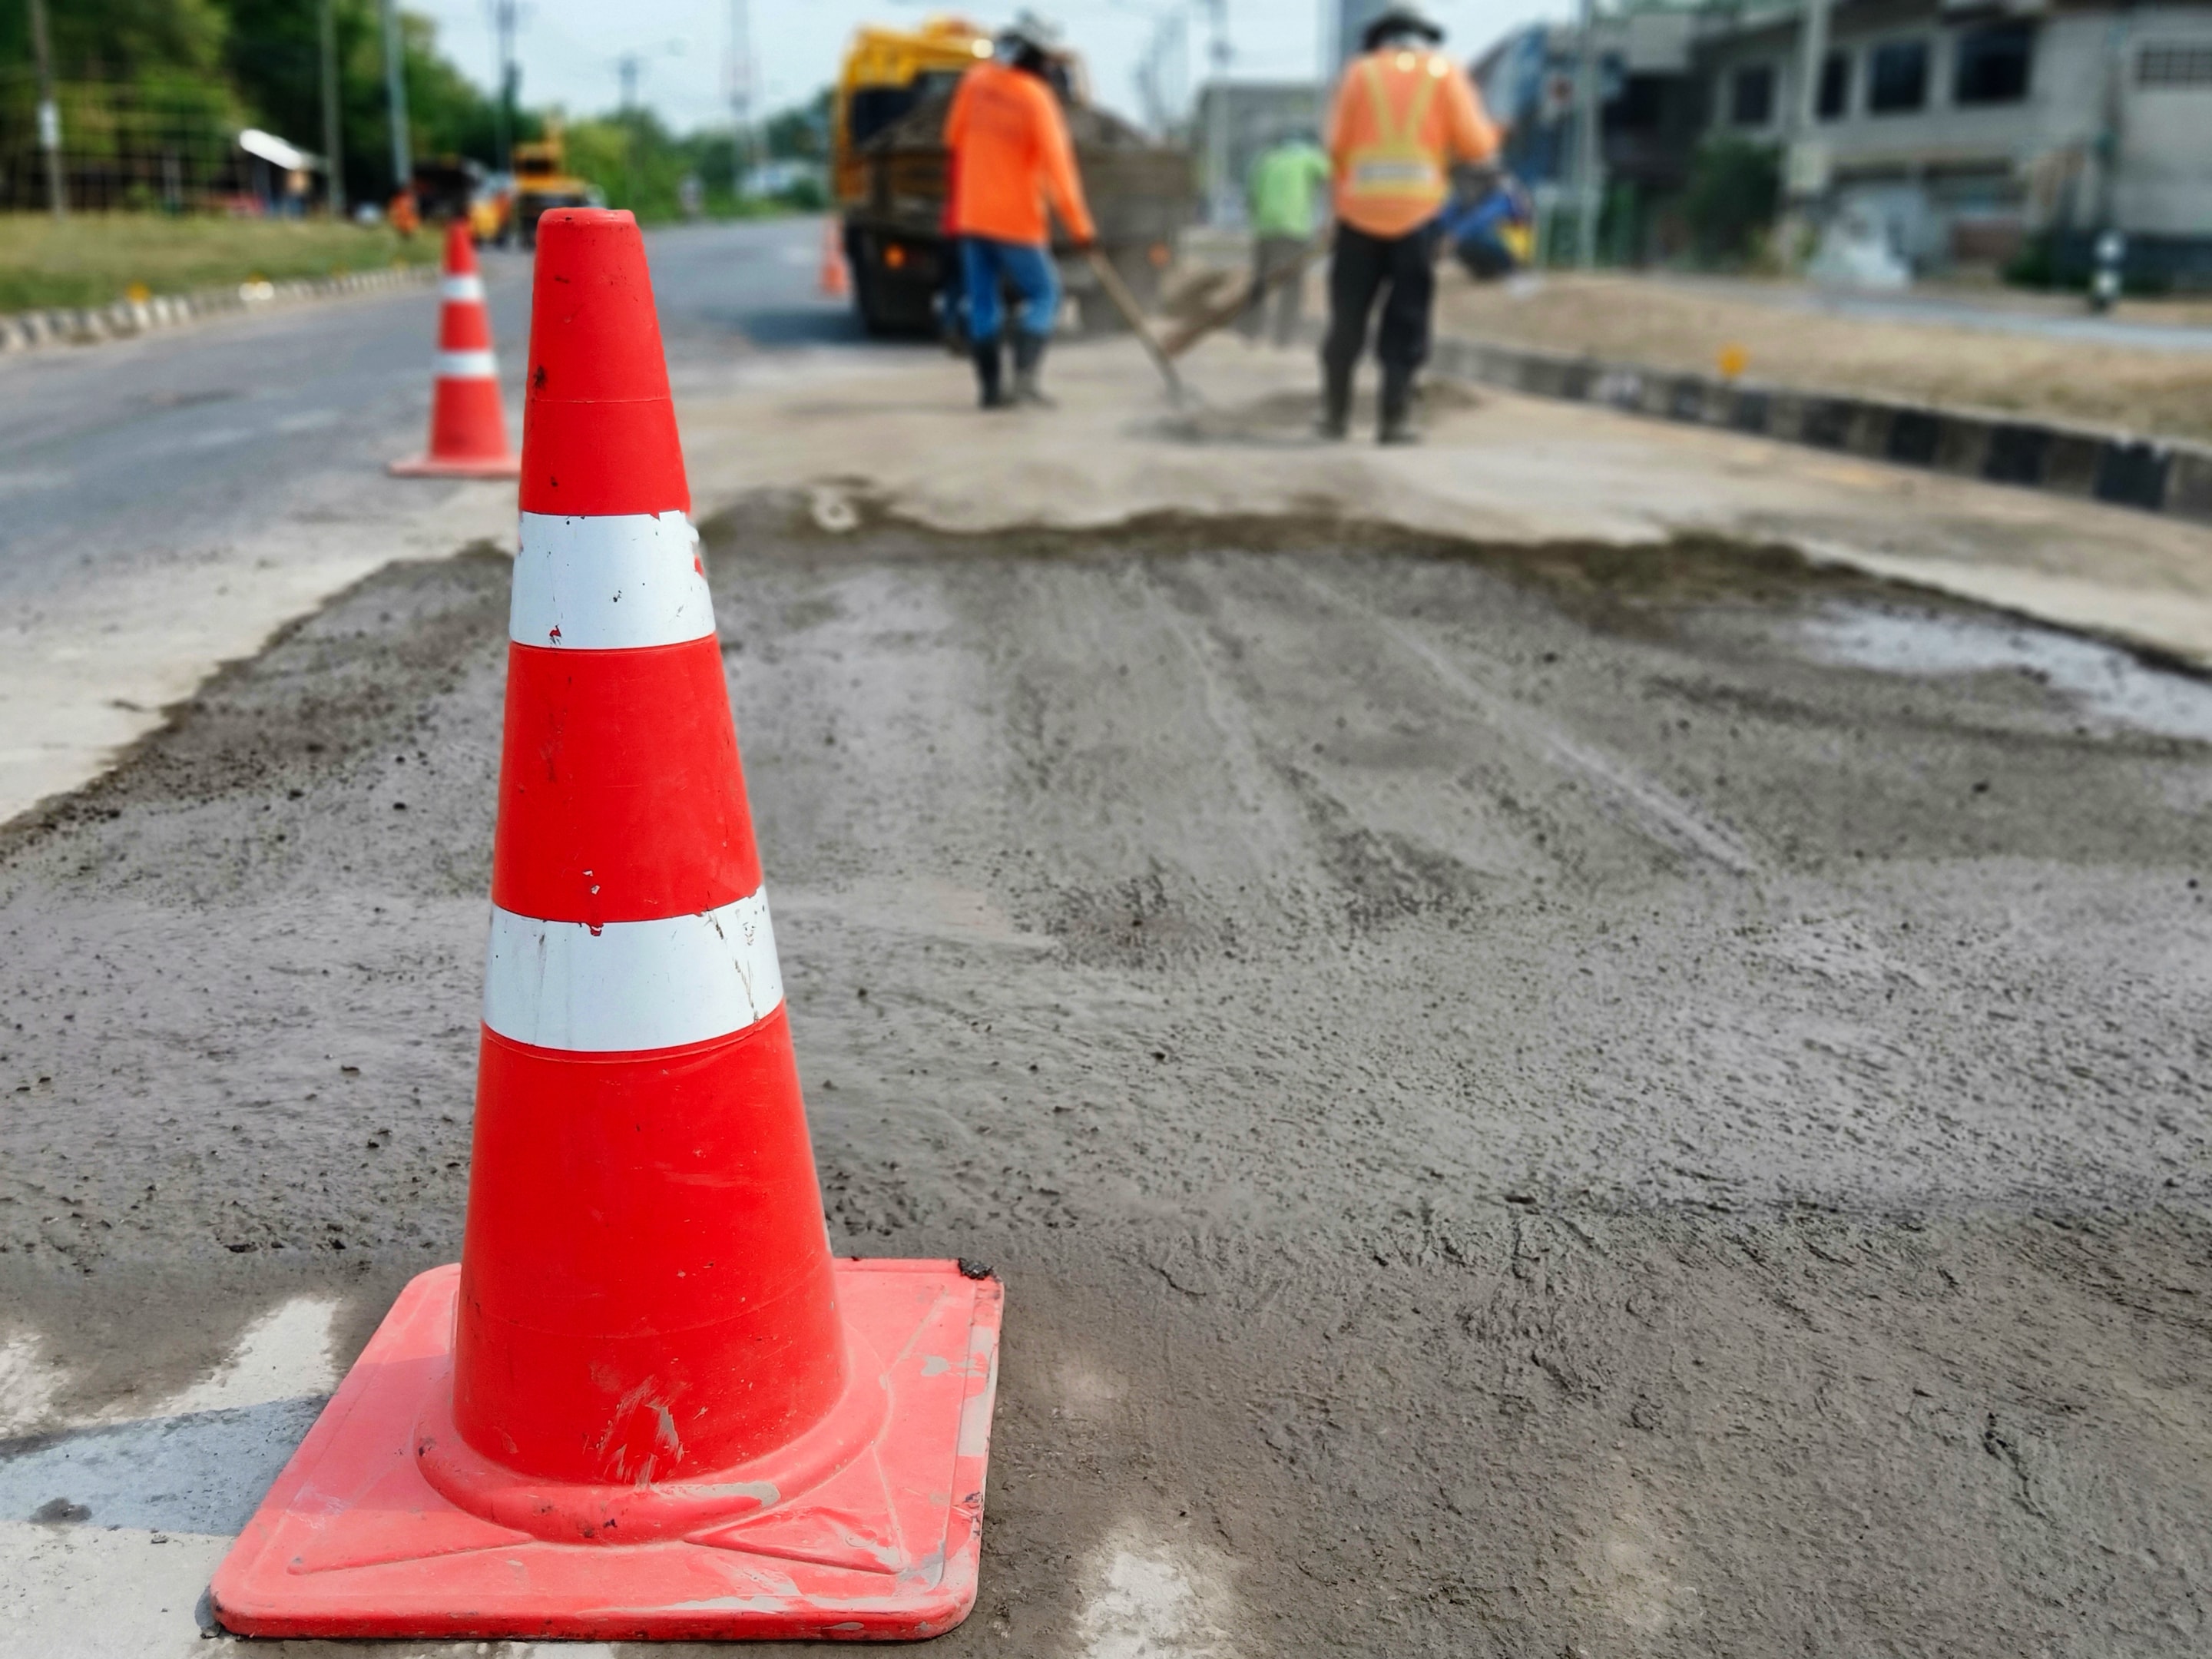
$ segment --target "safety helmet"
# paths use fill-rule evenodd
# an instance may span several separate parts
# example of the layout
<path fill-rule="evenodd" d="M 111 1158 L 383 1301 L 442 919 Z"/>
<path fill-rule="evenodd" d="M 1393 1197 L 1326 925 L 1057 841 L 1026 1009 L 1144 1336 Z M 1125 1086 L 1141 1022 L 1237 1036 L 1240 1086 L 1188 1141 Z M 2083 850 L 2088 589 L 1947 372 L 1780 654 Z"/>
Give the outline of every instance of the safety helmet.
<path fill-rule="evenodd" d="M 1025 9 L 999 33 L 998 40 L 1001 47 L 1010 52 L 1025 48 L 1042 55 L 1049 56 L 1061 50 L 1064 37 L 1058 25 Z"/>
<path fill-rule="evenodd" d="M 1446 37 L 1444 29 L 1415 6 L 1394 3 L 1366 25 L 1361 38 L 1362 51 L 1372 52 L 1394 38 L 1418 36 L 1436 46 Z"/>

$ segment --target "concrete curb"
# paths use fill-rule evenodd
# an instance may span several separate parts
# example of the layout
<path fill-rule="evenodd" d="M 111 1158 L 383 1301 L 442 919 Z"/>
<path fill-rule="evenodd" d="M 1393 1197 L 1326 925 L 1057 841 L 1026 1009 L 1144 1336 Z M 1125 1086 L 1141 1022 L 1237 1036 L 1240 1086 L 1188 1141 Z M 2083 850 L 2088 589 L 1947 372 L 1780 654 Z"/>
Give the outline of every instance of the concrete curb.
<path fill-rule="evenodd" d="M 1722 428 L 1902 465 L 2212 523 L 2212 447 L 2045 422 L 1994 412 L 1953 409 L 1651 368 L 1448 337 L 1437 341 L 1431 364 L 1440 374 L 1536 396 L 1599 404 L 1626 412 Z"/>
<path fill-rule="evenodd" d="M 137 301 L 122 299 L 103 307 L 53 308 L 0 315 L 0 355 L 54 344 L 94 344 L 276 305 L 425 286 L 437 280 L 439 268 L 434 264 L 386 268 L 335 276 L 246 283 Z"/>

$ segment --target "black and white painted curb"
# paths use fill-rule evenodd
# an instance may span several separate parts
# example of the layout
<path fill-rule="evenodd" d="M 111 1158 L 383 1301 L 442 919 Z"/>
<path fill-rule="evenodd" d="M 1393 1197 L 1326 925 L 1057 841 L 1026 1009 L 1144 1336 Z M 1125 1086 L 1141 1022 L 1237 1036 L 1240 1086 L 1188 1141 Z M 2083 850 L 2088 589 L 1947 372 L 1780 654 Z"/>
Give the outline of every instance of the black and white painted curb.
<path fill-rule="evenodd" d="M 262 309 L 274 305 L 425 286 L 435 282 L 440 271 L 434 263 L 418 266 L 394 267 L 325 277 L 251 283 L 141 301 L 120 300 L 104 307 L 40 310 L 0 315 L 0 354 L 53 344 L 90 344 L 175 327 L 222 315 Z"/>
<path fill-rule="evenodd" d="M 1431 365 L 1439 374 L 1533 395 L 1598 404 L 1630 413 L 1711 427 L 1997 483 L 2020 486 L 2212 523 L 2212 447 L 1974 411 L 1667 371 L 1464 339 L 1443 338 L 1435 345 Z"/>

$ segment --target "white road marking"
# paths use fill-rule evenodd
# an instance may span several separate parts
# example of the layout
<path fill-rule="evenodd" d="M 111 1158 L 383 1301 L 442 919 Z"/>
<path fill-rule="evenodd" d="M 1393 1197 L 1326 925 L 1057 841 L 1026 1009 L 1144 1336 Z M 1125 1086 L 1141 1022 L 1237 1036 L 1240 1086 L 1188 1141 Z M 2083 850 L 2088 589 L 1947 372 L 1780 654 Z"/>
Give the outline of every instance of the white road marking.
<path fill-rule="evenodd" d="M 1228 1630 L 1237 1613 L 1220 1575 L 1200 1565 L 1188 1549 L 1180 1549 L 1137 1527 L 1128 1527 L 1105 1545 L 1093 1560 L 1095 1586 L 1079 1617 L 1079 1629 L 1085 1659 L 1233 1659 L 1237 1650 Z"/>
<path fill-rule="evenodd" d="M 35 1429 L 47 1419 L 64 1373 L 42 1361 L 43 1340 L 35 1331 L 18 1329 L 0 1339 L 0 1438 Z"/>
<path fill-rule="evenodd" d="M 331 1352 L 331 1327 L 341 1304 L 334 1297 L 302 1296 L 292 1297 L 248 1326 L 228 1357 L 214 1371 L 156 1405 L 144 1415 L 157 1418 L 235 1408 L 330 1393 L 339 1380 Z"/>

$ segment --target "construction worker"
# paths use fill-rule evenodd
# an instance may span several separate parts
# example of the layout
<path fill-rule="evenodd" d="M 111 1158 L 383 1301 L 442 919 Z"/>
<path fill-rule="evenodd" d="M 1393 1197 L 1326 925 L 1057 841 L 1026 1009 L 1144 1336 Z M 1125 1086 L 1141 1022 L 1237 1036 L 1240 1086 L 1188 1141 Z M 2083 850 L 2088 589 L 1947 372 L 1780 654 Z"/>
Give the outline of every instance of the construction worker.
<path fill-rule="evenodd" d="M 1025 13 L 999 38 L 999 55 L 966 70 L 949 110 L 944 136 L 951 155 L 951 231 L 958 239 L 966 278 L 967 322 L 982 408 L 1047 402 L 1038 382 L 1045 347 L 1056 322 L 1061 296 L 1045 216 L 1048 202 L 1079 250 L 1095 243 L 1096 231 L 1085 203 L 1066 122 L 1048 78 L 1059 35 L 1052 27 Z M 1003 288 L 1011 285 L 1021 300 L 1012 329 L 1014 377 L 1011 398 L 1002 387 Z"/>
<path fill-rule="evenodd" d="M 1348 430 L 1354 374 L 1378 295 L 1382 313 L 1376 352 L 1383 371 L 1378 440 L 1385 444 L 1416 441 L 1409 419 L 1415 374 L 1428 353 L 1440 213 L 1449 196 L 1449 170 L 1455 162 L 1480 162 L 1495 154 L 1499 142 L 1467 76 L 1437 47 L 1443 30 L 1411 6 L 1392 6 L 1368 26 L 1362 37 L 1363 55 L 1346 66 L 1332 111 L 1328 145 L 1334 170 L 1336 226 L 1329 282 L 1330 325 L 1323 348 L 1324 404 L 1321 429 L 1329 438 L 1342 438 Z"/>
<path fill-rule="evenodd" d="M 1316 228 L 1316 195 L 1329 185 L 1332 174 L 1328 155 L 1306 134 L 1293 133 L 1275 142 L 1254 160 L 1247 177 L 1247 205 L 1255 244 L 1251 301 L 1243 319 L 1244 332 L 1256 340 L 1262 331 L 1271 284 L 1275 288 L 1273 338 L 1279 347 L 1293 343 L 1302 309 L 1304 259 Z"/>

